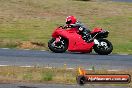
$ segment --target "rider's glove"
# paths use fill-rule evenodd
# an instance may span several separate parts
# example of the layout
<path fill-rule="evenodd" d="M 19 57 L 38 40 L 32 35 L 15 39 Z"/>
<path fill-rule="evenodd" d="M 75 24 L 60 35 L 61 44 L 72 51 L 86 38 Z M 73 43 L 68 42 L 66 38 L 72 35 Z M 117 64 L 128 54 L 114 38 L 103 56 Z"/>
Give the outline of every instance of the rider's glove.
<path fill-rule="evenodd" d="M 83 28 L 81 27 L 79 27 L 79 31 L 83 31 Z"/>

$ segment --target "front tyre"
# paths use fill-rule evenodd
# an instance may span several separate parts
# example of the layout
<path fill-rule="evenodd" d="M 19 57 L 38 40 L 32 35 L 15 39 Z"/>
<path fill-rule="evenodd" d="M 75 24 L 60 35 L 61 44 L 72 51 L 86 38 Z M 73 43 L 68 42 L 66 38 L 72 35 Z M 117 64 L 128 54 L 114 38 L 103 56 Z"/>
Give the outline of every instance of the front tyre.
<path fill-rule="evenodd" d="M 96 45 L 93 47 L 95 52 L 101 55 L 107 55 L 111 53 L 113 49 L 113 46 L 111 42 L 105 39 L 98 39 L 99 43 L 99 45 Z"/>
<path fill-rule="evenodd" d="M 48 45 L 49 49 L 53 52 L 57 53 L 61 53 L 65 52 L 68 48 L 68 44 L 66 40 L 65 39 L 61 39 L 59 42 L 55 43 L 55 40 L 57 39 L 53 38 L 50 40 L 49 39 Z"/>

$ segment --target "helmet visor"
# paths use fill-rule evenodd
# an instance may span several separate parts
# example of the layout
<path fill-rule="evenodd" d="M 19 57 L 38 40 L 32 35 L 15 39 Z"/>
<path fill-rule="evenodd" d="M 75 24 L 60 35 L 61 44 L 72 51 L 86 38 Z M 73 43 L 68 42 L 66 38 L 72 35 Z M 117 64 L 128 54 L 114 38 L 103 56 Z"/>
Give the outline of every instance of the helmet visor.
<path fill-rule="evenodd" d="M 70 20 L 71 21 L 67 21 L 66 24 L 71 24 L 72 21 Z"/>

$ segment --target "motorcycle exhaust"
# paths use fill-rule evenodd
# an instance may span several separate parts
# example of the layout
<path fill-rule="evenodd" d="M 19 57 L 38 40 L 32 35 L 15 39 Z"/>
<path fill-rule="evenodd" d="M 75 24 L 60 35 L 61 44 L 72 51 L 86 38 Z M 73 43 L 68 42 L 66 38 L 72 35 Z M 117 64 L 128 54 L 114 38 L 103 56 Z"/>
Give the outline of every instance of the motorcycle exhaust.
<path fill-rule="evenodd" d="M 96 39 L 94 39 L 94 44 L 98 45 L 99 47 L 100 44 L 98 40 Z"/>
<path fill-rule="evenodd" d="M 98 33 L 93 37 L 94 41 L 94 45 L 95 44 L 99 46 L 100 44 L 98 40 L 94 38 L 98 35 Z"/>

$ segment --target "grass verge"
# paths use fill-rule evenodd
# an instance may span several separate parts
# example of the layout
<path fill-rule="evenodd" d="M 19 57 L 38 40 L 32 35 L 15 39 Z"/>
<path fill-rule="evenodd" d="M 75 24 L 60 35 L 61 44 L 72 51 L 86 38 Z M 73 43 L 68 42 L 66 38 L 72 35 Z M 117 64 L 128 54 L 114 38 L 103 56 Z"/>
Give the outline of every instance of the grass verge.
<path fill-rule="evenodd" d="M 37 66 L 31 67 L 26 67 L 10 66 L 3 66 L 5 67 L 0 67 L 0 83 L 12 83 L 17 82 L 15 83 L 21 82 L 38 83 L 53 83 L 70 84 L 76 84 L 76 76 L 78 75 L 78 71 L 77 67 L 76 69 L 67 69 L 64 65 L 64 69 L 63 67 L 59 68 L 49 68 Z M 88 70 L 87 73 L 90 74 L 128 74 L 132 75 L 132 70 L 116 71 L 99 70 Z M 132 82 L 129 84 L 113 84 L 115 86 L 115 85 L 118 86 L 128 86 L 132 87 Z M 109 84 L 109 85 L 113 85 L 111 84 Z"/>
<path fill-rule="evenodd" d="M 76 70 L 70 70 L 63 68 L 48 68 L 35 66 L 33 67 L 25 67 L 11 66 L 8 66 L 4 67 L 0 67 L 0 83 L 5 83 L 20 82 L 29 82 L 33 83 L 31 82 L 36 83 L 58 83 L 75 84 L 76 81 L 75 78 L 77 74 Z"/>

